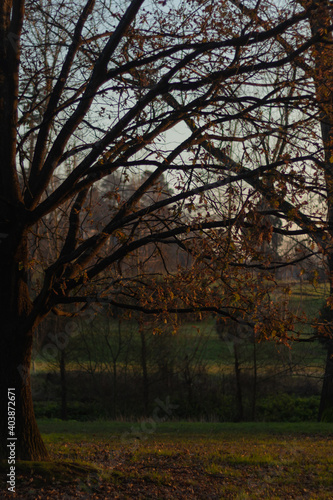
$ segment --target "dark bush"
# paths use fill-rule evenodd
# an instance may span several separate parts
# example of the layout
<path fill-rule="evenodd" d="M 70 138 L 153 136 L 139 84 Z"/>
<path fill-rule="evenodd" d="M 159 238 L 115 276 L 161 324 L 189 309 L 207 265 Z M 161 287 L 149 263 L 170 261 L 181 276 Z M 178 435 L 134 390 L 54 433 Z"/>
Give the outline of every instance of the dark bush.
<path fill-rule="evenodd" d="M 303 397 L 298 397 L 294 395 L 291 395 L 284 393 L 261 399 L 257 405 L 257 420 L 262 421 L 301 422 L 299 421 L 316 421 L 318 412 L 319 400 L 319 396 Z"/>

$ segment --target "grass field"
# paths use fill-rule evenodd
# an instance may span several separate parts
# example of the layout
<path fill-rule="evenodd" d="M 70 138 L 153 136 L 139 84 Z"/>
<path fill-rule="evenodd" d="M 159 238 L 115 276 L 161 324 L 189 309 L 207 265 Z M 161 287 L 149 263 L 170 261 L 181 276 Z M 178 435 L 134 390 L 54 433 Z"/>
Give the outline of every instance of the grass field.
<path fill-rule="evenodd" d="M 253 423 L 231 424 L 172 422 L 158 422 L 154 417 L 138 423 L 112 422 L 95 422 L 85 423 L 40 420 L 39 424 L 54 463 L 24 463 L 17 467 L 17 498 L 34 499 L 44 498 L 61 499 L 65 498 L 174 499 L 331 499 L 333 488 L 333 460 L 331 452 L 333 441 L 333 424 L 304 423 L 290 424 L 265 424 Z M 1 498 L 10 498 L 4 493 Z"/>

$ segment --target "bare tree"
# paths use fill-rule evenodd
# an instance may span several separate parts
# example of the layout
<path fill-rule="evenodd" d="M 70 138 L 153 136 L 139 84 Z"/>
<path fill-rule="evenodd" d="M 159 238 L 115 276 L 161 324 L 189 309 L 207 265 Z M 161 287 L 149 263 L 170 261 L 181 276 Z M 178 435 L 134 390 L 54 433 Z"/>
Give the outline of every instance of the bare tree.
<path fill-rule="evenodd" d="M 289 73 L 300 57 L 311 58 L 310 49 L 330 35 L 331 25 L 312 33 L 303 26 L 317 7 L 316 2 L 282 13 L 257 1 L 257 10 L 262 8 L 267 20 L 263 26 L 257 11 L 250 15 L 235 7 L 240 2 L 180 2 L 173 6 L 154 0 L 147 5 L 141 0 L 108 4 L 101 0 L 87 0 L 83 2 L 4 0 L 0 6 L 0 180 L 1 285 L 0 300 L 2 313 L 1 356 L 1 457 L 7 456 L 7 389 L 14 389 L 16 395 L 15 418 L 16 456 L 20 459 L 39 459 L 48 457 L 34 417 L 29 374 L 33 334 L 38 324 L 50 313 L 72 316 L 96 300 L 148 313 L 207 310 L 227 314 L 237 291 L 222 299 L 211 284 L 222 271 L 227 281 L 229 264 L 240 262 L 244 251 L 241 244 L 226 238 L 224 232 L 232 226 L 235 241 L 239 238 L 239 230 L 252 208 L 258 193 L 264 191 L 274 213 L 286 221 L 291 210 L 297 210 L 295 221 L 326 249 L 321 228 L 309 229 L 313 221 L 300 211 L 301 174 L 294 176 L 290 196 L 296 196 L 295 204 L 284 198 L 284 167 L 289 180 L 292 168 L 307 161 L 322 165 L 316 155 L 302 149 L 307 135 L 301 128 L 312 123 L 313 116 L 294 114 L 292 123 L 283 125 L 294 141 L 288 152 L 259 165 L 250 155 L 258 145 L 255 140 L 265 135 L 282 136 L 279 111 L 286 106 L 316 108 L 317 99 L 309 89 L 291 93 Z M 158 253 L 164 245 L 180 247 L 192 256 L 199 269 L 178 270 L 173 287 L 164 287 L 165 294 L 152 294 L 143 274 L 123 275 L 122 264 L 138 250 L 152 244 Z M 39 245 L 46 233 L 37 229 L 59 220 L 54 214 L 62 214 L 62 238 L 57 239 L 58 249 L 47 262 L 32 262 L 29 244 L 33 232 L 35 245 Z M 114 190 L 109 204 L 98 189 L 99 183 L 117 171 L 124 184 L 135 178 L 135 191 Z M 147 193 L 155 189 L 163 174 L 175 191 L 147 202 Z M 86 202 L 93 199 L 108 206 L 108 215 L 96 224 Z M 285 68 L 285 77 L 273 85 L 262 85 L 261 77 L 280 68 Z M 224 196 L 227 189 L 232 190 L 234 203 L 230 211 L 225 210 Z M 265 187 L 269 176 L 275 176 L 274 189 L 267 193 Z M 282 50 L 279 37 L 284 36 L 290 45 Z M 234 154 L 243 164 L 229 156 L 230 145 L 235 145 Z M 243 124 L 235 136 L 232 124 Z M 312 191 L 319 190 L 319 181 L 311 184 Z M 176 299 L 172 288 L 179 286 Z"/>

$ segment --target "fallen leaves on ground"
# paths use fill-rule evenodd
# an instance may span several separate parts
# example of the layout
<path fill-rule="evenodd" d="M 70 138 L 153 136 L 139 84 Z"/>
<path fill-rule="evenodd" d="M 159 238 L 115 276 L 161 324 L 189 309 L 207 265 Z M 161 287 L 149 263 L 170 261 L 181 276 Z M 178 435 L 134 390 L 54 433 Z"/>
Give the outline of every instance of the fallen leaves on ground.
<path fill-rule="evenodd" d="M 16 492 L 13 496 L 4 486 L 1 498 L 34 499 L 133 499 L 282 499 L 332 499 L 333 481 L 333 462 L 330 452 L 333 439 L 314 436 L 310 437 L 257 439 L 253 436 L 235 440 L 173 438 L 173 440 L 151 439 L 144 442 L 132 442 L 126 446 L 115 438 L 110 441 L 48 443 L 53 464 L 36 463 L 22 467 L 17 463 L 16 482 Z"/>

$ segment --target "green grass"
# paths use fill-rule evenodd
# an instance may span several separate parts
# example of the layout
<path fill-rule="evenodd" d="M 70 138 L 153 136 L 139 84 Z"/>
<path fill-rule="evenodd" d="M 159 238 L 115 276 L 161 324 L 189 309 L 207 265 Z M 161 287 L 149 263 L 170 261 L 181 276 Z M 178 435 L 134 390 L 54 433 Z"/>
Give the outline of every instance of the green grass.
<path fill-rule="evenodd" d="M 212 423 L 204 422 L 171 421 L 157 423 L 154 431 L 146 435 L 160 436 L 165 440 L 172 440 L 178 436 L 194 439 L 199 437 L 207 439 L 219 437 L 224 439 L 228 438 L 235 439 L 246 436 L 286 435 L 333 436 L 333 423 L 321 422 L 299 422 L 295 423 L 269 422 Z M 99 420 L 91 422 L 65 421 L 54 419 L 39 419 L 38 425 L 47 442 L 65 441 L 69 439 L 75 441 L 81 441 L 87 439 L 98 440 L 103 439 L 107 440 L 111 436 L 116 439 L 124 433 L 130 432 L 133 426 L 138 427 L 145 422 L 145 418 L 138 422 Z"/>

